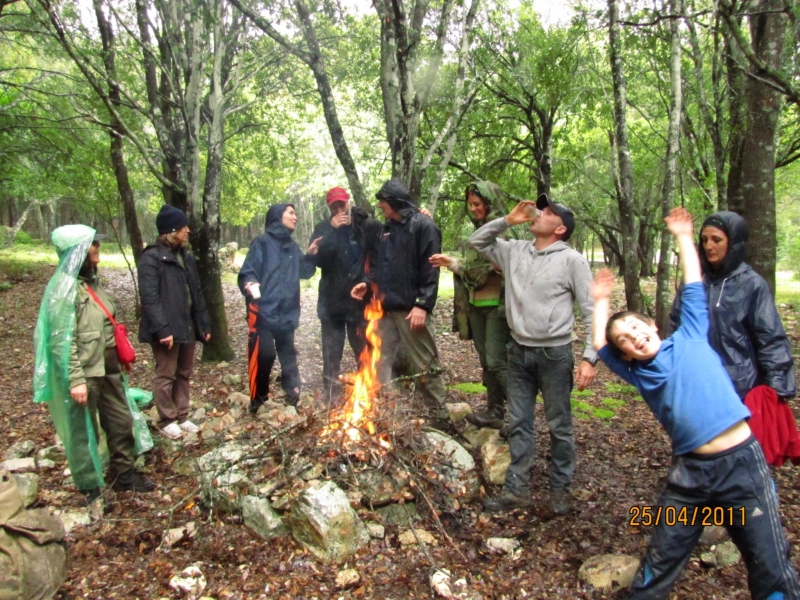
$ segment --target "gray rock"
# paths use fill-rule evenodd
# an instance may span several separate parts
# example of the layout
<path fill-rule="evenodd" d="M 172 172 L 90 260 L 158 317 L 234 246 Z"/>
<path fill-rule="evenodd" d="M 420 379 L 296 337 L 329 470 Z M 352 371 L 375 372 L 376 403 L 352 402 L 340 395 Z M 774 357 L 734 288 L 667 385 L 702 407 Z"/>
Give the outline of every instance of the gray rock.
<path fill-rule="evenodd" d="M 606 592 L 610 592 L 622 588 L 626 588 L 631 585 L 639 564 L 639 558 L 626 555 L 597 555 L 589 559 L 582 564 L 578 572 L 579 578 L 583 579 L 596 588 Z"/>
<path fill-rule="evenodd" d="M 350 505 L 345 493 L 332 482 L 311 482 L 297 500 L 292 508 L 289 521 L 293 537 L 319 559 L 324 562 L 340 562 L 352 555 L 369 541 L 369 535 L 364 525 Z"/>
<path fill-rule="evenodd" d="M 440 459 L 433 462 L 432 467 L 440 476 L 449 493 L 449 501 L 468 501 L 476 496 L 480 487 L 480 483 L 473 458 L 466 449 L 452 438 L 438 431 L 427 431 L 422 433 L 422 439 L 425 446 L 431 451 L 439 455 Z"/>
<path fill-rule="evenodd" d="M 497 554 L 512 554 L 522 546 L 518 540 L 511 538 L 494 537 L 486 540 L 486 545 L 490 552 Z"/>
<path fill-rule="evenodd" d="M 197 460 L 198 471 L 205 501 L 219 509 L 229 512 L 235 510 L 237 497 L 244 491 L 248 491 L 252 484 L 244 467 L 258 462 L 253 460 L 241 461 L 249 449 L 238 443 L 229 442 L 204 455 Z"/>
<path fill-rule="evenodd" d="M 268 540 L 282 535 L 287 532 L 288 528 L 281 517 L 275 511 L 269 501 L 265 498 L 261 498 L 254 496 L 243 496 L 240 500 L 240 505 L 242 513 L 244 524 L 251 529 L 263 539 Z"/>
<path fill-rule="evenodd" d="M 464 438 L 468 440 L 474 447 L 480 449 L 486 441 L 496 435 L 498 430 L 486 427 L 480 428 L 473 425 L 468 425 L 462 434 Z"/>
<path fill-rule="evenodd" d="M 268 425 L 274 429 L 280 429 L 297 421 L 302 418 L 298 414 L 296 408 L 292 406 L 284 406 L 267 410 L 266 405 L 260 409 L 258 416 L 259 420 L 265 421 Z"/>
<path fill-rule="evenodd" d="M 37 462 L 41 462 L 43 460 L 51 460 L 58 464 L 66 463 L 66 454 L 63 445 L 56 445 L 44 448 L 38 451 L 36 456 Z"/>
<path fill-rule="evenodd" d="M 716 546 L 712 546 L 711 550 L 701 553 L 700 559 L 703 564 L 709 567 L 722 567 L 735 564 L 740 561 L 741 556 L 738 549 L 732 541 L 726 541 Z"/>
<path fill-rule="evenodd" d="M 406 502 L 403 504 L 391 504 L 379 508 L 374 511 L 378 514 L 385 525 L 395 525 L 407 527 L 410 522 L 414 522 L 420 519 L 416 511 L 416 507 L 414 502 Z"/>
<path fill-rule="evenodd" d="M 5 468 L 12 473 L 35 472 L 36 470 L 36 461 L 32 456 L 27 458 L 17 458 L 3 461 L 0 465 L 0 468 Z"/>
<path fill-rule="evenodd" d="M 241 385 L 241 376 L 237 374 L 227 374 L 223 376 L 222 381 L 226 386 L 235 387 Z"/>
<path fill-rule="evenodd" d="M 20 473 L 12 475 L 16 483 L 18 489 L 23 500 L 23 503 L 26 508 L 31 506 L 37 500 L 39 489 L 39 476 L 34 473 Z"/>
<path fill-rule="evenodd" d="M 187 456 L 185 457 L 181 457 L 177 459 L 172 463 L 171 470 L 174 473 L 181 475 L 196 475 L 198 472 L 197 460 L 195 457 Z"/>
<path fill-rule="evenodd" d="M 369 533 L 370 537 L 377 539 L 384 539 L 385 535 L 385 526 L 372 522 L 367 522 L 365 525 Z"/>
<path fill-rule="evenodd" d="M 404 490 L 408 489 L 407 481 L 397 480 L 390 475 L 376 469 L 370 469 L 357 473 L 356 478 L 359 485 L 359 489 L 367 503 L 373 506 L 383 506 L 392 502 L 394 496 Z"/>
<path fill-rule="evenodd" d="M 488 439 L 481 447 L 481 453 L 484 475 L 493 484 L 500 485 L 504 483 L 506 472 L 511 462 L 510 452 L 508 443 L 501 439 L 498 432 L 496 430 L 493 436 Z"/>
<path fill-rule="evenodd" d="M 57 468 L 57 464 L 53 460 L 47 459 L 43 459 L 38 461 L 37 465 L 39 470 L 51 470 Z"/>
<path fill-rule="evenodd" d="M 88 508 L 86 509 L 64 511 L 59 516 L 64 526 L 65 532 L 68 533 L 77 526 L 85 526 L 91 524 L 91 516 Z"/>
<path fill-rule="evenodd" d="M 4 453 L 2 459 L 4 461 L 19 459 L 29 457 L 33 455 L 35 451 L 35 445 L 33 441 L 27 440 L 20 440 L 8 448 Z"/>
<path fill-rule="evenodd" d="M 244 409 L 249 408 L 250 400 L 249 396 L 239 392 L 232 392 L 227 398 L 227 403 L 230 405 L 236 405 Z"/>

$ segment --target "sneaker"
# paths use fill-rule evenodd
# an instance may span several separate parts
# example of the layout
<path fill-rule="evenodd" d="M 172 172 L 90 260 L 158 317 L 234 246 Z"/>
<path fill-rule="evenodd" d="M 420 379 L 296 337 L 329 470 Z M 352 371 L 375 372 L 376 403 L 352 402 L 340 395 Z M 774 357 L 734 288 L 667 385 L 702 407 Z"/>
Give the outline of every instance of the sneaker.
<path fill-rule="evenodd" d="M 161 434 L 170 439 L 176 440 L 182 438 L 183 431 L 177 422 L 173 422 L 160 430 Z"/>
<path fill-rule="evenodd" d="M 518 508 L 526 508 L 530 506 L 531 502 L 531 497 L 529 492 L 520 496 L 512 493 L 504 488 L 498 495 L 490 498 L 486 498 L 483 502 L 484 511 L 493 512 L 502 512 Z"/>
<path fill-rule="evenodd" d="M 481 413 L 468 415 L 466 419 L 468 422 L 478 427 L 489 427 L 495 429 L 501 429 L 504 423 L 502 414 L 498 415 L 497 411 L 488 410 Z"/>
<path fill-rule="evenodd" d="M 118 475 L 111 487 L 116 491 L 149 492 L 154 490 L 156 486 L 151 480 L 140 473 L 135 468 Z"/>
<path fill-rule="evenodd" d="M 553 489 L 550 493 L 550 507 L 552 512 L 556 515 L 564 515 L 569 511 L 570 505 L 570 494 L 568 489 Z"/>
<path fill-rule="evenodd" d="M 179 426 L 181 430 L 187 433 L 198 433 L 200 430 L 200 428 L 189 420 L 185 420 L 187 421 L 182 422 Z"/>

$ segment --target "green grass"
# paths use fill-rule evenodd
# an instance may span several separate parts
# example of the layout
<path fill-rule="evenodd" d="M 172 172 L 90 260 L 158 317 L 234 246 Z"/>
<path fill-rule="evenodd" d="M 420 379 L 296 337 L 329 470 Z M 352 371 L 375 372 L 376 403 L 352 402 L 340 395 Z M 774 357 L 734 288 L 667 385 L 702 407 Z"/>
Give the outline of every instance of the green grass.
<path fill-rule="evenodd" d="M 800 309 L 800 281 L 794 279 L 795 273 L 791 271 L 778 271 L 776 274 L 776 304 L 786 304 L 791 306 L 796 309 Z"/>
<path fill-rule="evenodd" d="M 464 382 L 455 385 L 449 386 L 448 385 L 449 389 L 456 390 L 466 393 L 473 394 L 481 394 L 486 392 L 486 388 L 482 385 L 476 382 Z"/>
<path fill-rule="evenodd" d="M 639 393 L 635 386 L 630 385 L 626 384 L 606 383 L 605 385 L 606 391 L 612 394 L 625 393 Z"/>
<path fill-rule="evenodd" d="M 4 268 L 17 269 L 45 264 L 54 265 L 58 264 L 58 259 L 55 249 L 52 245 L 39 242 L 31 244 L 15 244 L 10 247 L 0 249 L 0 273 Z M 100 253 L 101 259 L 100 268 L 106 267 L 113 268 L 127 268 L 127 264 L 118 245 L 110 243 L 102 243 Z M 133 255 L 129 246 L 123 248 L 129 261 L 133 264 Z"/>

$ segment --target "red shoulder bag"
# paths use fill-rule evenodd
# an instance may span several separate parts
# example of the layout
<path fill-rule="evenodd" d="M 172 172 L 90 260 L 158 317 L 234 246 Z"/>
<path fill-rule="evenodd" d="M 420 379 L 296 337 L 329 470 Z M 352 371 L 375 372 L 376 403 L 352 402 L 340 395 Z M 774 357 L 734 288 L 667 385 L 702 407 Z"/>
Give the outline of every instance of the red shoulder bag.
<path fill-rule="evenodd" d="M 117 323 L 113 317 L 100 300 L 89 285 L 87 285 L 87 290 L 89 294 L 104 312 L 114 327 L 114 334 L 118 359 L 121 365 L 128 365 L 134 363 L 136 359 L 136 354 L 134 349 L 128 338 L 128 333 L 125 325 Z"/>

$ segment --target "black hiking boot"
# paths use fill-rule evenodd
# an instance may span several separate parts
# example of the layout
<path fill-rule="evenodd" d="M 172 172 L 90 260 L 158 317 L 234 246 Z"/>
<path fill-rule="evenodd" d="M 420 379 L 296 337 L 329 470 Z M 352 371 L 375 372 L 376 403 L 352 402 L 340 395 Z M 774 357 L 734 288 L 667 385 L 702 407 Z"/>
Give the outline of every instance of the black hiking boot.
<path fill-rule="evenodd" d="M 154 490 L 156 486 L 151 480 L 140 473 L 135 468 L 118 475 L 112 485 L 112 489 L 116 491 L 129 491 L 142 493 L 146 492 L 150 492 Z"/>
<path fill-rule="evenodd" d="M 503 427 L 504 422 L 502 413 L 491 409 L 480 413 L 467 415 L 466 420 L 470 423 L 478 427 L 487 427 L 495 429 L 499 429 Z"/>
<path fill-rule="evenodd" d="M 102 511 L 104 515 L 113 511 L 115 506 L 108 500 L 104 497 L 100 488 L 93 488 L 88 490 L 84 490 L 82 493 L 84 494 L 86 506 L 91 507 L 94 503 L 99 501 L 102 502 Z"/>
<path fill-rule="evenodd" d="M 514 494 L 504 488 L 498 495 L 490 498 L 486 498 L 483 502 L 484 509 L 488 512 L 503 512 L 518 508 L 526 508 L 530 506 L 531 502 L 531 497 L 529 492 L 520 496 Z"/>
<path fill-rule="evenodd" d="M 570 505 L 570 495 L 569 490 L 558 488 L 556 489 L 552 489 L 550 493 L 550 508 L 553 513 L 558 516 L 564 515 L 569 511 Z"/>

